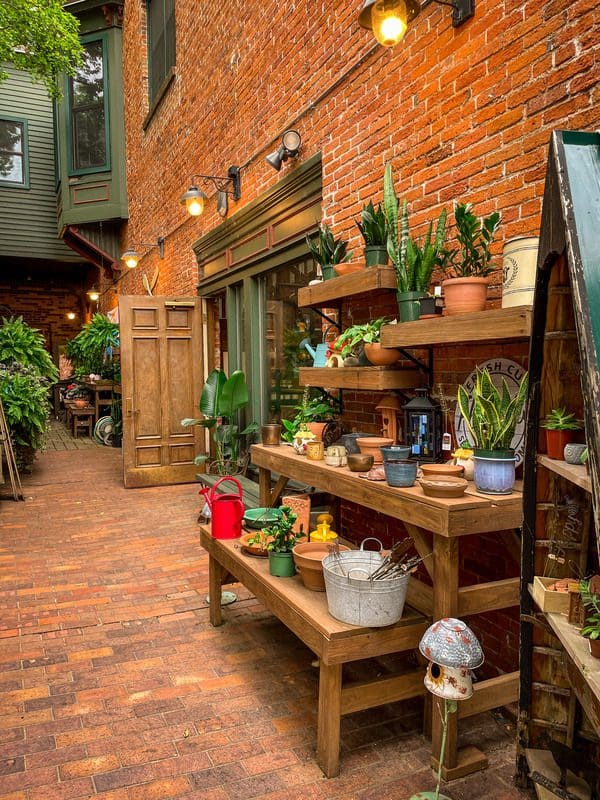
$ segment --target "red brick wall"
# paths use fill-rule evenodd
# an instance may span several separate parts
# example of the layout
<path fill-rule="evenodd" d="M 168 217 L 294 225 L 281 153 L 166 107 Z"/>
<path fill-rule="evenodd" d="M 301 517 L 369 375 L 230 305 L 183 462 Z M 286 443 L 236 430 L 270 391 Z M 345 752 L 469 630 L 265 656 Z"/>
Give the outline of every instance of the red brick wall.
<path fill-rule="evenodd" d="M 142 273 L 161 269 L 156 293 L 195 294 L 197 272 L 191 243 L 220 223 L 212 196 L 202 218 L 187 218 L 179 200 L 193 172 L 223 175 L 230 164 L 242 165 L 242 200 L 231 205 L 230 217 L 305 159 L 321 151 L 323 167 L 323 216 L 337 235 L 347 234 L 358 258 L 362 245 L 354 222 L 364 201 L 380 199 L 384 163 L 392 161 L 398 194 L 409 200 L 412 232 L 422 234 L 429 220 L 456 200 L 472 200 L 481 215 L 500 209 L 504 218 L 494 250 L 499 255 L 505 238 L 538 233 L 549 137 L 553 129 L 592 129 L 598 127 L 598 76 L 600 8 L 595 0 L 476 0 L 476 16 L 458 29 L 451 28 L 449 8 L 431 3 L 412 24 L 403 43 L 390 51 L 374 46 L 372 36 L 357 25 L 360 0 L 315 0 L 285 4 L 268 0 L 259 3 L 177 2 L 177 76 L 145 130 L 142 125 L 148 110 L 145 26 L 141 0 L 128 0 L 125 11 L 124 48 L 126 130 L 128 154 L 129 242 L 154 241 L 158 235 L 166 236 L 165 259 L 160 262 L 156 248 L 118 284 L 124 293 L 142 292 Z M 478 363 L 494 353 L 526 363 L 526 347 L 501 345 L 458 347 L 436 351 L 436 380 L 452 391 Z M 515 615 L 495 614 L 487 617 L 486 644 L 503 654 L 502 667 L 514 667 L 516 636 Z M 297 127 L 303 139 L 301 155 L 278 174 L 264 162 L 287 127 Z M 346 392 L 345 421 L 367 431 L 376 430 L 375 395 Z M 348 320 L 361 321 L 385 313 L 394 314 L 393 296 L 379 302 L 363 299 L 345 308 Z M 352 510 L 364 533 L 372 531 L 376 517 Z M 497 271 L 492 296 L 497 299 L 501 277 Z M 506 648 L 506 631 L 513 631 L 512 648 Z M 385 518 L 377 519 L 379 529 L 386 529 Z"/>
<path fill-rule="evenodd" d="M 4 305 L 11 309 L 12 316 L 22 316 L 25 322 L 31 326 L 40 330 L 45 337 L 48 348 L 58 365 L 58 348 L 76 335 L 80 331 L 83 321 L 82 316 L 84 312 L 77 292 L 67 289 L 51 288 L 33 283 L 30 285 L 21 284 L 18 289 L 0 285 L 0 305 Z M 77 317 L 72 321 L 67 319 L 67 312 L 76 311 Z"/>

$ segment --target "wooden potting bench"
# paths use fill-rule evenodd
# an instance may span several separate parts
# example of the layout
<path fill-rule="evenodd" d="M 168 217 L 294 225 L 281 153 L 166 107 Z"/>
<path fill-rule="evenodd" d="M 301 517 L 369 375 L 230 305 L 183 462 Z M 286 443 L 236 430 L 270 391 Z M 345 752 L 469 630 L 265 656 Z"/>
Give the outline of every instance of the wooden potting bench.
<path fill-rule="evenodd" d="M 406 606 L 401 620 L 394 625 L 383 628 L 360 627 L 340 622 L 329 615 L 325 593 L 308 590 L 302 585 L 300 577 L 279 578 L 269 575 L 267 559 L 248 556 L 241 551 L 239 539 L 225 540 L 212 538 L 209 526 L 200 526 L 201 545 L 209 552 L 210 620 L 216 626 L 222 623 L 220 599 L 222 584 L 241 582 L 287 627 L 319 657 L 319 685 L 317 743 L 317 762 L 327 777 L 335 777 L 339 771 L 340 722 L 341 715 L 424 694 L 424 669 L 418 669 L 393 677 L 381 678 L 342 687 L 342 664 L 416 648 L 430 621 L 422 614 Z"/>
<path fill-rule="evenodd" d="M 298 455 L 288 446 L 270 447 L 253 444 L 251 460 L 259 468 L 260 506 L 272 506 L 285 486 L 285 476 L 400 520 L 413 540 L 431 580 L 432 586 L 415 579 L 410 580 L 406 602 L 428 618 L 463 617 L 519 605 L 519 577 L 504 579 L 468 586 L 459 586 L 459 545 L 462 537 L 492 532 L 505 532 L 510 536 L 522 524 L 522 494 L 517 489 L 508 495 L 496 496 L 479 494 L 471 482 L 463 498 L 442 499 L 426 497 L 419 486 L 395 489 L 384 482 L 371 482 L 344 468 L 327 466 L 324 461 L 313 461 Z M 442 774 L 445 780 L 455 779 L 485 767 L 488 761 L 483 753 L 473 746 L 458 750 L 458 721 L 462 718 L 516 701 L 518 693 L 518 671 L 477 682 L 473 697 L 460 703 L 458 713 L 450 716 Z M 437 767 L 441 741 L 441 720 L 434 702 L 432 718 L 432 766 Z M 275 490 L 271 488 L 271 472 L 281 475 Z"/>

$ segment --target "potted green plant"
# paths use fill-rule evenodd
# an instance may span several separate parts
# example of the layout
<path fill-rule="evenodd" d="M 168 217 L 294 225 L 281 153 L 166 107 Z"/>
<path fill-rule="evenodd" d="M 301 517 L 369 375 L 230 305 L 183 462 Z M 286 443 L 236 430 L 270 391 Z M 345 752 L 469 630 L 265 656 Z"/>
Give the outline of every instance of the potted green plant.
<path fill-rule="evenodd" d="M 240 370 L 233 372 L 228 378 L 223 370 L 214 369 L 208 376 L 202 390 L 199 405 L 200 411 L 204 414 L 202 418 L 186 418 L 180 421 L 183 427 L 198 425 L 213 431 L 213 438 L 215 449 L 215 458 L 211 461 L 211 455 L 203 454 L 196 456 L 195 464 L 207 463 L 208 471 L 220 475 L 231 475 L 244 473 L 248 462 L 248 453 L 241 447 L 243 438 L 258 431 L 258 424 L 254 421 L 240 431 L 237 422 L 237 415 L 249 405 L 249 396 L 244 372 Z"/>
<path fill-rule="evenodd" d="M 311 398 L 309 386 L 304 388 L 301 404 L 293 408 L 297 412 L 293 420 L 281 419 L 283 441 L 292 442 L 299 430 L 304 429 L 310 430 L 314 435 L 316 439 L 322 438 L 323 431 L 329 421 L 333 420 L 339 412 L 339 404 L 331 397 L 318 390 Z"/>
<path fill-rule="evenodd" d="M 269 559 L 269 574 L 278 577 L 291 577 L 295 575 L 295 567 L 292 550 L 296 543 L 307 534 L 303 530 L 295 531 L 294 526 L 298 515 L 288 506 L 281 506 L 281 515 L 276 521 L 265 527 L 249 540 L 249 544 L 266 542 Z"/>
<path fill-rule="evenodd" d="M 343 238 L 335 239 L 331 230 L 326 223 L 320 223 L 317 241 L 316 243 L 308 236 L 306 236 L 306 243 L 315 261 L 320 265 L 323 279 L 329 279 L 334 277 L 335 271 L 334 269 L 335 265 L 341 264 L 349 261 L 352 256 L 352 252 L 347 251 L 348 244 Z"/>
<path fill-rule="evenodd" d="M 475 214 L 471 203 L 458 203 L 455 207 L 455 225 L 458 248 L 443 251 L 442 258 L 445 273 L 449 276 L 442 283 L 446 315 L 450 315 L 484 310 L 486 302 L 490 274 L 494 268 L 491 262 L 491 245 L 501 221 L 500 212 L 495 212 L 481 219 Z"/>
<path fill-rule="evenodd" d="M 408 202 L 404 199 L 401 206 L 395 191 L 391 164 L 387 163 L 384 172 L 384 182 L 383 205 L 388 227 L 387 247 L 389 256 L 396 273 L 399 316 L 401 322 L 418 319 L 421 313 L 420 299 L 428 297 L 431 280 L 434 268 L 443 266 L 447 251 L 443 247 L 446 229 L 447 211 L 443 208 L 438 218 L 435 235 L 432 241 L 433 223 L 431 222 L 422 244 L 409 236 Z"/>
<path fill-rule="evenodd" d="M 396 362 L 400 357 L 400 351 L 390 348 L 382 348 L 380 343 L 381 327 L 390 322 L 385 316 L 362 324 L 356 324 L 343 331 L 336 341 L 336 349 L 340 350 L 342 356 L 346 358 L 351 355 L 359 357 L 362 349 L 368 362 L 373 365 L 390 365 Z"/>
<path fill-rule="evenodd" d="M 120 363 L 118 358 L 114 358 L 114 350 L 119 347 L 119 326 L 103 314 L 98 313 L 93 316 L 91 321 L 84 325 L 80 333 L 68 342 L 66 348 L 66 355 L 71 361 L 75 369 L 75 374 L 78 379 L 86 378 L 91 374 L 100 375 L 103 380 L 120 382 Z"/>
<path fill-rule="evenodd" d="M 576 418 L 574 413 L 568 413 L 565 407 L 559 407 L 552 410 L 540 424 L 546 431 L 546 445 L 547 455 L 551 458 L 561 460 L 564 458 L 564 446 L 574 441 L 577 431 L 582 429 L 582 425 Z"/>
<path fill-rule="evenodd" d="M 31 472 L 36 452 L 42 445 L 48 426 L 50 409 L 49 392 L 50 386 L 58 380 L 59 372 L 46 348 L 42 334 L 24 322 L 22 317 L 3 318 L 0 327 L 0 394 L 15 453 L 17 465 L 21 472 Z"/>
<path fill-rule="evenodd" d="M 435 314 L 435 298 L 429 293 L 433 272 L 436 267 L 443 268 L 444 256 L 444 243 L 446 230 L 447 210 L 442 208 L 436 224 L 436 232 L 432 240 L 433 222 L 429 223 L 428 229 L 422 242 L 412 238 L 407 239 L 407 258 L 410 280 L 412 289 L 420 293 L 419 304 L 419 317 L 428 314 Z"/>
<path fill-rule="evenodd" d="M 585 624 L 581 631 L 581 635 L 588 639 L 591 654 L 596 658 L 600 658 L 600 595 L 591 591 L 591 581 L 586 579 L 579 582 L 579 586 L 581 597 L 583 604 L 586 609 L 591 609 L 593 613 L 585 619 Z"/>
<path fill-rule="evenodd" d="M 364 241 L 364 257 L 366 266 L 386 265 L 389 260 L 387 249 L 387 219 L 380 203 L 376 209 L 370 200 L 363 208 L 361 212 L 361 220 L 356 222 Z"/>
<path fill-rule="evenodd" d="M 458 405 L 467 427 L 474 450 L 474 480 L 477 490 L 487 494 L 509 494 L 514 486 L 516 461 L 511 444 L 526 401 L 528 388 L 528 373 L 524 373 L 513 398 L 503 377 L 500 391 L 494 384 L 488 370 L 477 368 L 475 385 L 470 396 L 464 386 L 458 388 Z"/>

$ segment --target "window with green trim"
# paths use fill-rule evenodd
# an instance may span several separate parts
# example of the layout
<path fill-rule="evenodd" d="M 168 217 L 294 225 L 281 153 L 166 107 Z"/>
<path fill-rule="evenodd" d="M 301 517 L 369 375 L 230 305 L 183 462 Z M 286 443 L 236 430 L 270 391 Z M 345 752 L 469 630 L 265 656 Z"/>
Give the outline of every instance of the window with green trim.
<path fill-rule="evenodd" d="M 27 120 L 7 118 L 0 118 L 0 184 L 15 187 L 28 188 L 28 172 L 27 151 L 28 147 L 27 136 Z"/>
<path fill-rule="evenodd" d="M 83 64 L 69 80 L 69 95 L 72 168 L 73 172 L 90 171 L 108 166 L 108 148 L 106 102 L 107 97 L 106 86 L 106 74 L 104 54 L 104 41 L 100 39 L 84 43 Z"/>
<path fill-rule="evenodd" d="M 154 102 L 160 94 L 165 80 L 175 65 L 175 15 L 174 0 L 147 0 L 148 44 L 150 103 Z"/>

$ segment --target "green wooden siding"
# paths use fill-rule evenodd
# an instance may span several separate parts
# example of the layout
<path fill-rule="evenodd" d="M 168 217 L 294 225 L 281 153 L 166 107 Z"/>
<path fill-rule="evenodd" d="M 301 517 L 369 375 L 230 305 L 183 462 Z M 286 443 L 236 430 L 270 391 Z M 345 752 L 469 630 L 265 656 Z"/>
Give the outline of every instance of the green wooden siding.
<path fill-rule="evenodd" d="M 29 75 L 6 66 L 9 78 L 0 85 L 0 116 L 26 118 L 28 125 L 28 146 L 29 188 L 17 187 L 0 184 L 0 257 L 24 257 L 68 261 L 81 261 L 80 257 L 64 244 L 57 234 L 57 212 L 55 186 L 53 114 L 51 101 L 42 85 L 32 82 Z"/>

